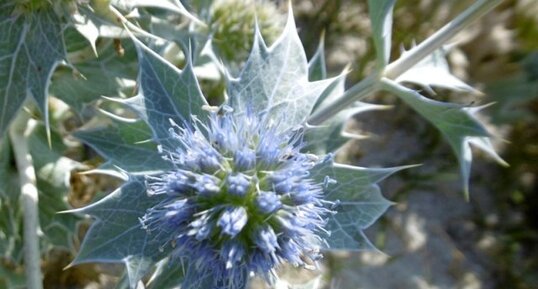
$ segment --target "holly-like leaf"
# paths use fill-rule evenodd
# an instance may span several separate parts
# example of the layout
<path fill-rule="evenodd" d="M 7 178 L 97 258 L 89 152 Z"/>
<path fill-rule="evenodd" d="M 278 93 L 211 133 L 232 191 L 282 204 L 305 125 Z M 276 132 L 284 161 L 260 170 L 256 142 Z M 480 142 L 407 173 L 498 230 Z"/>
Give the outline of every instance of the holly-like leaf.
<path fill-rule="evenodd" d="M 440 49 L 435 51 L 430 55 L 405 72 L 396 79 L 396 82 L 408 82 L 420 85 L 429 91 L 433 93 L 432 86 L 437 87 L 451 89 L 458 91 L 471 92 L 475 92 L 476 90 L 450 73 L 449 66 L 445 56 L 447 52 L 445 49 Z M 405 55 L 405 51 L 402 55 Z"/>
<path fill-rule="evenodd" d="M 174 144 L 168 144 L 170 120 L 172 120 L 179 124 L 189 123 L 193 115 L 203 121 L 207 115 L 207 111 L 203 110 L 203 106 L 208 105 L 202 94 L 190 61 L 187 64 L 183 71 L 179 70 L 138 40 L 132 37 L 137 49 L 139 62 L 139 73 L 138 77 L 139 89 L 138 95 L 129 99 L 124 102 L 138 113 L 142 119 L 148 123 L 153 132 L 154 139 L 163 145 L 174 149 Z"/>
<path fill-rule="evenodd" d="M 60 19 L 51 8 L 46 8 L 30 13 L 23 13 L 17 10 L 13 2 L 4 2 L 0 7 L 0 132 L 1 136 L 8 125 L 28 96 L 32 96 L 37 102 L 43 114 L 48 125 L 48 110 L 47 106 L 48 90 L 51 75 L 60 62 L 65 59 L 65 50 L 63 38 L 63 25 Z"/>
<path fill-rule="evenodd" d="M 96 219 L 86 236 L 73 265 L 83 263 L 93 262 L 116 263 L 122 262 L 126 265 L 132 289 L 149 270 L 149 264 L 153 264 L 161 259 L 167 254 L 166 249 L 160 247 L 161 243 L 154 240 L 152 235 L 142 228 L 140 218 L 144 216 L 147 210 L 163 200 L 158 196 L 148 196 L 143 177 L 132 177 L 127 183 L 106 197 L 95 203 L 84 208 L 71 211 L 90 215 Z"/>
<path fill-rule="evenodd" d="M 162 159 L 158 152 L 156 144 L 151 141 L 151 132 L 145 122 L 139 121 L 132 123 L 127 123 L 113 120 L 111 124 L 105 127 L 78 131 L 73 135 L 89 145 L 107 159 L 107 163 L 103 166 L 108 166 L 112 165 L 117 166 L 126 171 L 132 173 L 139 173 L 155 171 L 169 168 L 170 164 Z"/>
<path fill-rule="evenodd" d="M 397 171 L 410 167 L 402 167 L 375 169 L 364 168 L 333 163 L 331 159 L 329 157 L 313 169 L 312 177 L 319 182 L 325 182 L 326 186 L 325 193 L 325 199 L 336 202 L 336 214 L 329 217 L 329 221 L 326 228 L 330 232 L 330 236 L 327 238 L 328 250 L 349 250 L 353 251 L 362 250 L 371 250 L 375 248 L 365 236 L 363 231 L 375 222 L 387 209 L 392 204 L 381 195 L 380 187 L 376 184 Z"/>
<path fill-rule="evenodd" d="M 133 90 L 137 71 L 136 52 L 133 44 L 127 41 L 122 41 L 123 54 L 119 55 L 114 46 L 111 40 L 107 41 L 102 41 L 98 48 L 99 56 L 78 53 L 77 59 L 72 59 L 74 70 L 66 67 L 59 70 L 55 73 L 51 87 L 51 94 L 62 100 L 80 114 L 83 114 L 85 107 L 90 103 L 103 96 L 113 96 L 124 95 Z"/>
<path fill-rule="evenodd" d="M 469 181 L 472 158 L 471 144 L 476 146 L 502 164 L 506 164 L 498 155 L 494 150 L 490 141 L 490 135 L 474 114 L 481 108 L 474 108 L 464 107 L 458 104 L 446 103 L 428 99 L 417 92 L 388 79 L 382 79 L 382 88 L 396 95 L 435 126 L 444 136 L 451 146 L 459 162 L 464 194 L 468 199 L 469 189 Z"/>
<path fill-rule="evenodd" d="M 229 105 L 234 108 L 236 113 L 243 113 L 248 109 L 276 120 L 282 130 L 284 130 L 303 123 L 311 112 L 317 100 L 325 89 L 334 80 L 330 79 L 312 82 L 308 82 L 308 65 L 305 52 L 297 33 L 293 16 L 290 10 L 285 30 L 279 38 L 269 49 L 265 44 L 260 32 L 256 29 L 255 38 L 252 51 L 238 79 L 229 79 L 228 87 Z"/>
<path fill-rule="evenodd" d="M 368 0 L 369 13 L 372 27 L 372 32 L 376 54 L 377 63 L 378 69 L 381 69 L 387 65 L 390 57 L 392 26 L 392 17 L 394 5 L 396 0 Z"/>

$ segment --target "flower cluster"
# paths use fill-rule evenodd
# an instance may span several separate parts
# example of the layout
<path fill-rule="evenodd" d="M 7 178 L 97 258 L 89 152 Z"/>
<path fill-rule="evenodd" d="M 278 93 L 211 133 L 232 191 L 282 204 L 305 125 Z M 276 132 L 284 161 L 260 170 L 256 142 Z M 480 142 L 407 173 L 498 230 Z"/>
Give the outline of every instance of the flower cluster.
<path fill-rule="evenodd" d="M 149 195 L 165 195 L 164 201 L 147 211 L 141 221 L 148 233 L 165 246 L 173 246 L 173 256 L 187 261 L 197 276 L 212 274 L 213 288 L 243 288 L 249 275 L 256 274 L 263 276 L 270 284 L 276 280 L 275 266 L 285 262 L 298 266 L 309 266 L 320 257 L 319 251 L 323 243 L 325 217 L 330 211 L 329 203 L 322 200 L 324 185 L 309 179 L 309 171 L 319 162 L 317 157 L 300 151 L 303 145 L 301 132 L 295 130 L 280 132 L 277 124 L 252 113 L 233 113 L 228 109 L 224 108 L 209 115 L 209 121 L 205 124 L 195 119 L 191 125 L 179 125 L 173 122 L 169 134 L 177 143 L 175 150 L 161 149 L 163 157 L 174 165 L 174 169 L 160 174 L 146 177 Z"/>

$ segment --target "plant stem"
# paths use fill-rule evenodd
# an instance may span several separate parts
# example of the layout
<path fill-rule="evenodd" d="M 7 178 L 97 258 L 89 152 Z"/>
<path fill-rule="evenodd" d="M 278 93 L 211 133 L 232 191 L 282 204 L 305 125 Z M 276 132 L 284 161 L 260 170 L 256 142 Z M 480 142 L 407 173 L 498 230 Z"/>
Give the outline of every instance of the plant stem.
<path fill-rule="evenodd" d="M 9 133 L 19 174 L 19 178 L 21 189 L 21 201 L 23 209 L 24 223 L 23 237 L 24 251 L 24 259 L 27 289 L 42 289 L 42 279 L 38 232 L 39 228 L 38 201 L 38 193 L 36 185 L 36 176 L 28 146 L 28 138 L 33 130 L 35 124 L 26 111 L 21 110 L 9 128 Z"/>
<path fill-rule="evenodd" d="M 444 26 L 435 33 L 401 57 L 387 66 L 382 73 L 376 72 L 353 86 L 344 93 L 339 99 L 316 112 L 309 118 L 307 122 L 312 125 L 318 125 L 329 119 L 338 112 L 347 107 L 356 101 L 377 91 L 379 88 L 380 77 L 385 77 L 391 79 L 395 79 L 413 66 L 436 50 L 442 47 L 445 43 L 462 30 L 500 4 L 504 0 L 478 0 L 472 5 L 450 22 Z"/>
<path fill-rule="evenodd" d="M 472 23 L 486 14 L 501 3 L 504 0 L 478 0 L 462 13 L 425 40 L 398 59 L 387 66 L 384 73 L 384 76 L 390 79 L 395 79 L 427 56 L 443 46 L 449 40 L 462 30 L 467 27 Z"/>

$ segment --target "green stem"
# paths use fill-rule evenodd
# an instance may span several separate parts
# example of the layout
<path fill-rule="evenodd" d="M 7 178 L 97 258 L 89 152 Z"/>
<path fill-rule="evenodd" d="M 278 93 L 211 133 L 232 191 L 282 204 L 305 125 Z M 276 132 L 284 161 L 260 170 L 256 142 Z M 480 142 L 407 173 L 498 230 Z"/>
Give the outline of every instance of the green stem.
<path fill-rule="evenodd" d="M 38 235 L 39 227 L 38 202 L 38 191 L 36 185 L 36 176 L 31 156 L 28 147 L 28 140 L 29 136 L 33 130 L 35 122 L 32 121 L 26 111 L 21 110 L 9 128 L 9 133 L 19 174 L 19 178 L 21 189 L 21 201 L 23 209 L 24 219 L 23 241 L 24 249 L 24 259 L 27 289 L 42 289 L 41 256 L 39 248 L 39 239 Z"/>
<path fill-rule="evenodd" d="M 379 90 L 379 83 L 381 78 L 384 77 L 394 80 L 399 76 L 436 50 L 442 47 L 445 43 L 462 30 L 500 4 L 504 0 L 478 0 L 466 10 L 421 43 L 409 51 L 404 55 L 395 61 L 389 64 L 381 73 L 377 72 L 369 76 L 353 86 L 344 93 L 339 99 L 316 112 L 309 118 L 307 122 L 312 125 L 318 125 L 329 119 L 338 112 L 347 107 L 356 101 L 369 95 Z"/>
<path fill-rule="evenodd" d="M 384 73 L 384 76 L 390 79 L 395 79 L 413 66 L 436 50 L 440 48 L 458 33 L 469 25 L 489 12 L 494 8 L 500 4 L 503 0 L 478 0 L 466 10 L 425 40 L 398 59 L 387 66 Z"/>

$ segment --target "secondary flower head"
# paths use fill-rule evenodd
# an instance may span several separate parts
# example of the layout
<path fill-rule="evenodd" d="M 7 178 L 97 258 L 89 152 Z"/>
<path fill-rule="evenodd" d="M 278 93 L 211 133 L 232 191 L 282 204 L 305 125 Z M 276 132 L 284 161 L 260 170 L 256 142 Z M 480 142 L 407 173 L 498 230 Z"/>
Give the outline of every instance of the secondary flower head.
<path fill-rule="evenodd" d="M 220 111 L 210 114 L 207 124 L 195 119 L 192 124 L 181 126 L 171 121 L 170 136 L 178 144 L 174 150 L 161 150 L 163 157 L 173 164 L 173 169 L 163 173 L 146 177 L 148 193 L 152 195 L 164 195 L 164 201 L 149 209 L 141 220 L 144 227 L 163 246 L 173 246 L 173 256 L 187 261 L 195 269 L 188 272 L 194 280 L 210 274 L 213 288 L 244 288 L 248 275 L 259 274 L 271 283 L 276 279 L 275 268 L 285 261 L 296 266 L 304 266 L 320 257 L 319 253 L 323 240 L 325 217 L 330 211 L 322 197 L 324 186 L 310 178 L 309 171 L 319 162 L 317 157 L 301 152 L 303 145 L 301 132 L 295 130 L 279 131 L 278 124 L 252 113 L 233 113 L 224 106 Z"/>

